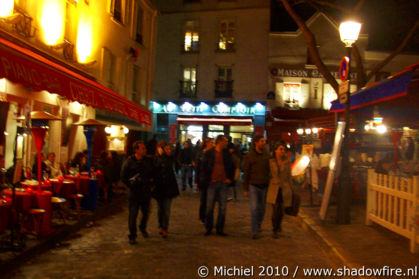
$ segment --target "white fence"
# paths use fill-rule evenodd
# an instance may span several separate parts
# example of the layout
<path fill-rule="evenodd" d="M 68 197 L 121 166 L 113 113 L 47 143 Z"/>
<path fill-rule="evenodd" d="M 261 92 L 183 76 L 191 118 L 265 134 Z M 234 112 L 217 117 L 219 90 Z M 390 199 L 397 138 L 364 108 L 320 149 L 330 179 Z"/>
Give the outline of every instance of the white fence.
<path fill-rule="evenodd" d="M 370 225 L 374 222 L 407 238 L 410 239 L 410 251 L 413 253 L 419 253 L 419 247 L 419 176 L 415 176 L 411 178 L 389 175 L 377 174 L 372 168 L 368 173 L 367 203 L 366 218 L 366 224 Z"/>

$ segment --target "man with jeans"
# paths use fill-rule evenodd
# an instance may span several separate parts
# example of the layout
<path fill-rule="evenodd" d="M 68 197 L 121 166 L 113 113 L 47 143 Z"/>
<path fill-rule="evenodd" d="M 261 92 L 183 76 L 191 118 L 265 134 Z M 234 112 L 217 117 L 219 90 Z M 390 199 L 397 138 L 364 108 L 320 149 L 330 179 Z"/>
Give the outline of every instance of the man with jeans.
<path fill-rule="evenodd" d="M 260 236 L 261 227 L 265 213 L 266 201 L 266 195 L 269 182 L 269 159 L 270 157 L 268 152 L 265 148 L 266 142 L 263 136 L 259 135 L 255 135 L 252 142 L 252 147 L 245 158 L 243 168 L 243 176 L 244 196 L 249 196 L 251 213 L 251 226 L 253 239 L 258 239 Z"/>
<path fill-rule="evenodd" d="M 146 147 L 142 141 L 136 141 L 133 145 L 134 153 L 125 160 L 121 170 L 121 180 L 130 188 L 129 201 L 129 216 L 128 220 L 129 232 L 129 244 L 135 244 L 137 235 L 136 222 L 139 209 L 142 211 L 142 217 L 139 228 L 144 238 L 148 238 L 146 227 L 150 211 L 151 193 L 152 183 L 154 183 L 155 169 L 152 159 L 146 156 L 147 152 Z"/>
<path fill-rule="evenodd" d="M 201 174 L 202 184 L 207 185 L 207 200 L 205 222 L 206 231 L 205 235 L 210 235 L 213 227 L 213 214 L 215 202 L 218 202 L 218 215 L 216 225 L 216 234 L 222 236 L 226 236 L 224 229 L 227 201 L 227 185 L 233 180 L 234 174 L 234 165 L 230 154 L 226 148 L 228 143 L 227 138 L 223 135 L 218 135 L 215 142 L 215 147 L 205 152 L 202 163 Z"/>

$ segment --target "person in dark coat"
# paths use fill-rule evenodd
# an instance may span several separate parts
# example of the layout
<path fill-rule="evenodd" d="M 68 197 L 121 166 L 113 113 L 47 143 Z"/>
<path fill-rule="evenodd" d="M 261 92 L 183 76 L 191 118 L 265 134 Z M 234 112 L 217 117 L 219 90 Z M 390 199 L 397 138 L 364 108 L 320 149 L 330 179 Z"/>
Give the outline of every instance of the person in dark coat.
<path fill-rule="evenodd" d="M 178 185 L 174 171 L 174 157 L 172 153 L 172 150 L 170 145 L 164 141 L 160 141 L 157 145 L 157 152 L 155 160 L 156 172 L 157 176 L 160 178 L 156 180 L 155 186 L 156 186 L 152 194 L 153 198 L 157 200 L 158 212 L 159 232 L 164 239 L 168 236 L 168 230 L 170 214 L 171 203 L 173 198 L 179 195 Z"/>
<path fill-rule="evenodd" d="M 191 189 L 193 189 L 193 150 L 191 145 L 189 141 L 185 141 L 184 144 L 184 148 L 180 150 L 179 158 L 179 162 L 181 166 L 182 180 L 182 190 L 186 190 L 187 185 L 186 183 L 188 182 Z"/>
<path fill-rule="evenodd" d="M 207 195 L 207 185 L 201 181 L 201 173 L 202 163 L 204 156 L 205 152 L 213 148 L 214 147 L 214 143 L 212 138 L 205 138 L 203 142 L 203 148 L 198 152 L 196 157 L 195 159 L 196 165 L 195 180 L 197 189 L 200 191 L 200 197 L 199 218 L 203 224 L 204 222 L 205 224 L 206 205 Z"/>
<path fill-rule="evenodd" d="M 100 154 L 100 158 L 96 166 L 96 169 L 101 171 L 103 174 L 103 183 L 106 184 L 102 186 L 100 190 L 100 197 L 104 199 L 102 200 L 109 201 L 109 194 L 110 190 L 108 189 L 112 188 L 112 177 L 113 167 L 110 156 L 112 156 L 111 155 L 110 151 L 104 151 Z"/>
<path fill-rule="evenodd" d="M 205 152 L 202 163 L 201 176 L 202 183 L 207 187 L 207 201 L 205 221 L 206 230 L 205 235 L 209 235 L 212 233 L 213 223 L 213 214 L 215 202 L 218 202 L 218 215 L 216 225 L 216 234 L 222 236 L 226 236 L 224 229 L 227 201 L 227 185 L 233 181 L 234 177 L 234 164 L 231 155 L 226 148 L 228 143 L 227 138 L 223 135 L 219 135 L 216 139 L 215 147 Z"/>
<path fill-rule="evenodd" d="M 128 220 L 129 232 L 129 244 L 135 244 L 137 235 L 136 232 L 136 221 L 139 209 L 142 211 L 142 217 L 139 228 L 144 238 L 149 238 L 146 229 L 147 222 L 149 217 L 152 188 L 155 176 L 155 167 L 152 158 L 146 156 L 147 152 L 145 145 L 142 141 L 136 141 L 133 145 L 134 154 L 130 156 L 124 161 L 121 172 L 121 179 L 124 184 L 129 187 L 130 191 L 129 198 L 129 216 Z"/>

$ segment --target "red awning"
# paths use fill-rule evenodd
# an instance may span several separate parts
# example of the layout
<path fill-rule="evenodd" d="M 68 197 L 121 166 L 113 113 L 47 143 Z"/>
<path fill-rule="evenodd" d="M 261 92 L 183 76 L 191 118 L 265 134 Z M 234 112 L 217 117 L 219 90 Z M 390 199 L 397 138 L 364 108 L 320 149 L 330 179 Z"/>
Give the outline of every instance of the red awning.
<path fill-rule="evenodd" d="M 229 117 L 207 116 L 178 116 L 177 118 L 178 124 L 193 125 L 252 125 L 252 117 Z"/>
<path fill-rule="evenodd" d="M 14 83 L 18 83 L 36 90 L 46 90 L 51 93 L 55 93 L 64 96 L 70 100 L 94 107 L 119 113 L 142 124 L 151 126 L 151 112 L 145 108 L 121 96 L 115 92 L 96 82 L 91 80 L 28 49 L 13 43 L 3 38 L 0 38 L 0 78 L 6 78 Z"/>

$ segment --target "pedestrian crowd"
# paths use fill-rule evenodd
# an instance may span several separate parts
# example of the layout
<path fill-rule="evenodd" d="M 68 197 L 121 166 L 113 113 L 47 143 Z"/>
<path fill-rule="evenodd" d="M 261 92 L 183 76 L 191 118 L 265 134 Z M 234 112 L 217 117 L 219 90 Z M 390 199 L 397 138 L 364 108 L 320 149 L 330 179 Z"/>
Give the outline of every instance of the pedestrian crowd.
<path fill-rule="evenodd" d="M 137 243 L 137 218 L 140 210 L 142 215 L 138 228 L 144 238 L 148 238 L 147 224 L 150 214 L 151 198 L 157 201 L 158 231 L 163 238 L 168 238 L 169 223 L 172 200 L 180 194 L 179 189 L 185 190 L 200 191 L 200 205 L 198 211 L 199 220 L 204 224 L 204 236 L 212 235 L 215 226 L 215 234 L 219 236 L 228 236 L 224 230 L 228 200 L 237 198 L 237 185 L 241 172 L 243 172 L 242 182 L 245 196 L 249 198 L 250 204 L 250 212 L 251 234 L 253 239 L 260 239 L 261 226 L 264 219 L 266 203 L 272 204 L 272 225 L 273 237 L 277 238 L 283 235 L 281 225 L 285 210 L 293 206 L 293 181 L 291 175 L 291 160 L 284 142 L 280 142 L 273 147 L 272 154 L 268 151 L 266 142 L 264 137 L 259 135 L 254 136 L 251 148 L 242 161 L 239 147 L 233 145 L 225 135 L 218 135 L 215 139 L 206 138 L 201 142 L 197 143 L 195 149 L 190 141 L 185 141 L 181 149 L 179 143 L 173 151 L 172 144 L 162 141 L 157 142 L 155 137 L 147 143 L 136 141 L 133 145 L 133 153 L 123 162 L 121 170 L 121 180 L 130 190 L 129 197 L 128 236 L 130 245 Z M 214 213 L 216 202 L 218 206 L 218 213 L 215 220 Z M 179 170 L 180 172 L 180 186 L 177 179 Z"/>

